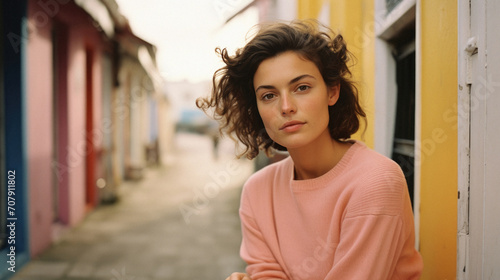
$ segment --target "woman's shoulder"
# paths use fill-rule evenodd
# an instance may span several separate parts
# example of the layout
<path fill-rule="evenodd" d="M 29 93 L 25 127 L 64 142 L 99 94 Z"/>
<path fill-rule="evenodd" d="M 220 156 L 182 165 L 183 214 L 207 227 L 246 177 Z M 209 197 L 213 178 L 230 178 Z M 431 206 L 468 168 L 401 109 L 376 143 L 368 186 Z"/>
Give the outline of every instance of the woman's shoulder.
<path fill-rule="evenodd" d="M 293 167 L 293 163 L 290 157 L 287 157 L 282 160 L 268 165 L 257 171 L 248 178 L 245 184 L 244 188 L 248 189 L 251 188 L 251 189 L 258 188 L 262 190 L 262 188 L 271 188 L 273 182 L 277 182 L 275 181 L 278 180 L 282 181 L 291 176 L 290 173 Z"/>
<path fill-rule="evenodd" d="M 395 161 L 365 146 L 359 149 L 353 157 L 352 163 L 350 171 L 353 178 L 353 183 L 356 187 L 352 189 L 350 208 L 350 215 L 357 215 L 369 213 L 374 215 L 374 213 L 391 215 L 401 213 L 404 206 L 404 197 L 408 190 L 405 177 L 400 167 Z"/>
<path fill-rule="evenodd" d="M 287 176 L 290 163 L 291 165 L 290 158 L 286 158 L 278 162 L 269 165 L 257 171 L 248 178 L 243 187 L 240 206 L 240 211 L 249 215 L 256 216 L 267 216 L 272 206 L 275 188 L 276 183 L 283 180 L 289 176 Z"/>
<path fill-rule="evenodd" d="M 255 172 L 255 173 L 251 175 L 247 181 L 253 182 L 254 181 L 260 182 L 263 181 L 268 181 L 277 177 L 278 176 L 282 176 L 289 170 L 290 166 L 293 166 L 293 162 L 290 157 L 287 157 L 277 162 L 272 163 Z"/>
<path fill-rule="evenodd" d="M 392 174 L 398 176 L 402 175 L 400 166 L 393 160 L 368 147 L 362 142 L 357 141 L 354 145 L 355 151 L 352 157 L 350 167 L 351 171 L 358 173 L 359 176 L 365 175 L 370 176 L 374 174 L 374 173 L 388 175 Z"/>

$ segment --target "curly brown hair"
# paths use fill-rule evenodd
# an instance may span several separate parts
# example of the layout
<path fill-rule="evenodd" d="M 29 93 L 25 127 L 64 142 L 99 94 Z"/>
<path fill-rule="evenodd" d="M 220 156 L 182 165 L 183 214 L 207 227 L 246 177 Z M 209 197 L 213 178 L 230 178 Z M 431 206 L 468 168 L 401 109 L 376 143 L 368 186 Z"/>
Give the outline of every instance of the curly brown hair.
<path fill-rule="evenodd" d="M 213 86 L 211 94 L 208 98 L 199 98 L 196 102 L 197 106 L 206 112 L 213 107 L 213 116 L 221 123 L 220 130 L 230 135 L 234 133 L 239 140 L 246 148 L 239 156 L 245 155 L 250 159 L 256 157 L 262 148 L 269 156 L 271 147 L 280 150 L 286 150 L 286 148 L 274 142 L 268 135 L 258 111 L 256 97 L 253 84 L 254 74 L 262 61 L 287 51 L 294 51 L 302 57 L 311 61 L 317 66 L 327 86 L 340 85 L 340 91 L 339 98 L 335 105 L 329 107 L 329 131 L 332 138 L 340 141 L 350 138 L 359 128 L 359 118 L 363 118 L 366 124 L 366 115 L 358 102 L 358 91 L 351 78 L 351 73 L 347 64 L 354 57 L 347 49 L 345 41 L 341 35 L 336 35 L 329 29 L 324 27 L 326 31 L 319 31 L 319 23 L 312 21 L 294 21 L 288 24 L 284 23 L 278 23 L 262 26 L 257 33 L 244 47 L 237 50 L 234 56 L 229 55 L 227 49 L 216 48 L 216 52 L 220 55 L 225 65 L 213 74 Z"/>

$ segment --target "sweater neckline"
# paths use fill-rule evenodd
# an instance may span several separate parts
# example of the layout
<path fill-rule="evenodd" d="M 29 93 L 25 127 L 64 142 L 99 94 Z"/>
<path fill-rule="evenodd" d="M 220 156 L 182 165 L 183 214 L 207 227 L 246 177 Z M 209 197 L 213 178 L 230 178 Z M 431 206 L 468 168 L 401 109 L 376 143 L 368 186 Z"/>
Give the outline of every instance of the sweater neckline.
<path fill-rule="evenodd" d="M 361 149 L 364 145 L 358 141 L 354 141 L 353 145 L 349 148 L 338 163 L 331 169 L 326 173 L 318 177 L 309 179 L 301 180 L 294 180 L 294 164 L 293 160 L 289 157 L 289 165 L 288 172 L 291 183 L 291 187 L 293 191 L 305 191 L 317 189 L 325 187 L 341 173 L 345 170 L 357 150 Z"/>

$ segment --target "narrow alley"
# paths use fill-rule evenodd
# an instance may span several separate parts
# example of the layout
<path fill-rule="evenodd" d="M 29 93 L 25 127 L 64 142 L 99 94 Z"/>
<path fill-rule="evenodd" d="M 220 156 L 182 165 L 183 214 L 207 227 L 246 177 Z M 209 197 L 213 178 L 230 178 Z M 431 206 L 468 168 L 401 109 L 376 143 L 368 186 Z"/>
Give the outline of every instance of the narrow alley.
<path fill-rule="evenodd" d="M 99 207 L 87 216 L 83 223 L 70 230 L 49 249 L 26 265 L 13 279 L 17 280 L 92 279 L 134 280 L 147 279 L 225 279 L 231 272 L 244 270 L 244 264 L 239 257 L 239 247 L 241 236 L 238 214 L 239 197 L 242 185 L 253 170 L 252 162 L 245 159 L 235 160 L 233 143 L 227 139 L 221 140 L 218 159 L 214 158 L 211 140 L 205 136 L 184 133 L 176 135 L 174 160 L 166 166 L 150 169 L 143 180 L 135 183 L 127 182 L 120 187 L 120 202 L 113 204 Z"/>

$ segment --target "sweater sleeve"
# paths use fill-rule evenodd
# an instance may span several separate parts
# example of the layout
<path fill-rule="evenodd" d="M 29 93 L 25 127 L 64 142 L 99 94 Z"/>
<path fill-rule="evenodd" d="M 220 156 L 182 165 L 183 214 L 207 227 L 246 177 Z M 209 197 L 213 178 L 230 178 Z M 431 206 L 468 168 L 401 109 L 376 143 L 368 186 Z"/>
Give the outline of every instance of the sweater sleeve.
<path fill-rule="evenodd" d="M 334 258 L 334 264 L 326 279 L 418 279 L 422 264 L 420 255 L 414 250 L 413 216 L 404 177 L 396 171 L 392 174 L 385 174 L 353 194 L 346 209 L 345 215 L 341 225 L 340 240 Z"/>
<path fill-rule="evenodd" d="M 395 265 L 395 258 L 401 250 L 400 242 L 401 236 L 401 222 L 399 218 L 395 216 L 371 215 L 366 216 L 346 219 L 343 225 L 341 239 L 334 258 L 334 264 L 332 269 L 326 279 L 391 279 Z"/>
<path fill-rule="evenodd" d="M 265 239 L 264 235 L 253 217 L 254 214 L 249 199 L 247 189 L 244 188 L 241 201 L 240 210 L 240 216 L 242 228 L 242 235 L 243 239 L 241 244 L 240 253 L 241 257 L 247 264 L 246 270 L 253 280 L 268 279 L 288 279 L 288 278 L 272 251 L 280 249 L 271 247 L 277 247 L 269 244 L 272 243 Z"/>

